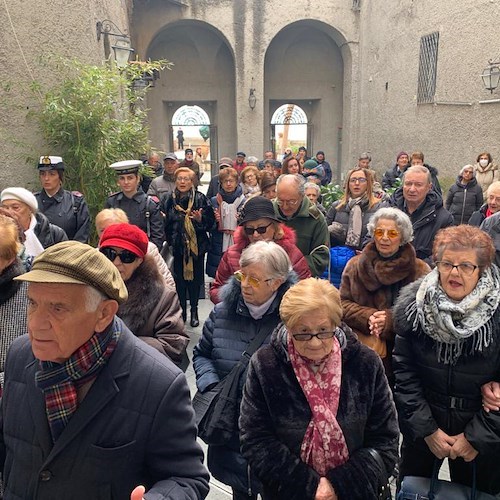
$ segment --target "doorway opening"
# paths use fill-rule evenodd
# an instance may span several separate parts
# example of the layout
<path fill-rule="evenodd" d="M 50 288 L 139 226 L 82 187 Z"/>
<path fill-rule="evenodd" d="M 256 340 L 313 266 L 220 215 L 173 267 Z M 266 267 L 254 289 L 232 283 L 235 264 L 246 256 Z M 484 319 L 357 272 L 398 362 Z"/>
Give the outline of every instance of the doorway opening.
<path fill-rule="evenodd" d="M 283 158 L 286 149 L 291 149 L 294 156 L 298 153 L 298 149 L 302 146 L 307 148 L 308 142 L 308 122 L 307 115 L 301 107 L 295 104 L 289 103 L 280 106 L 273 114 L 271 120 L 271 147 L 279 161 Z"/>

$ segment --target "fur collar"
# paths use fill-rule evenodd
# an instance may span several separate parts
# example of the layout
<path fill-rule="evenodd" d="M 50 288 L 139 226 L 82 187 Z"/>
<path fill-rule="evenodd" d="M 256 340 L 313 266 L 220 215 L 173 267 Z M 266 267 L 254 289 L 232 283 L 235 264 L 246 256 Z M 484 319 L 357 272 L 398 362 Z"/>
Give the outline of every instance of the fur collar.
<path fill-rule="evenodd" d="M 117 315 L 123 320 L 131 331 L 137 333 L 148 321 L 152 312 L 157 305 L 162 295 L 164 286 L 163 279 L 160 274 L 156 264 L 152 257 L 146 255 L 144 261 L 135 271 L 126 284 L 128 292 L 128 300 L 124 303 L 120 305 Z"/>
<path fill-rule="evenodd" d="M 402 246 L 394 258 L 388 259 L 383 259 L 378 252 L 374 242 L 370 242 L 359 256 L 359 272 L 363 279 L 363 286 L 369 291 L 375 291 L 382 287 L 394 284 L 403 280 L 414 281 L 416 273 L 416 254 L 413 246 L 409 243 Z"/>
<path fill-rule="evenodd" d="M 296 235 L 295 231 L 291 228 L 282 223 L 280 223 L 281 228 L 283 232 L 283 237 L 279 240 L 274 240 L 274 242 L 278 244 L 285 249 L 290 248 L 296 245 Z M 240 225 L 236 230 L 234 234 L 234 242 L 233 249 L 240 253 L 250 244 L 248 239 L 244 232 L 244 228 Z"/>
<path fill-rule="evenodd" d="M 24 267 L 20 259 L 16 257 L 16 260 L 4 270 L 0 276 L 0 305 L 4 303 L 12 297 L 16 293 L 20 286 L 21 286 L 22 282 L 18 281 L 14 281 L 14 278 L 24 273 L 25 271 Z"/>

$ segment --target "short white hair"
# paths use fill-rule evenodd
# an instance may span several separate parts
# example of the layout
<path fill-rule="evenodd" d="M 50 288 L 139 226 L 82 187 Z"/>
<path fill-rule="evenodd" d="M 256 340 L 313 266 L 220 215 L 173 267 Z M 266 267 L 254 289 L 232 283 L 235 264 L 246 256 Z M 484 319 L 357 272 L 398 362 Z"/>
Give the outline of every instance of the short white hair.
<path fill-rule="evenodd" d="M 87 312 L 95 312 L 100 304 L 100 303 L 109 298 L 101 292 L 90 285 L 85 286 L 84 298 L 85 308 Z"/>

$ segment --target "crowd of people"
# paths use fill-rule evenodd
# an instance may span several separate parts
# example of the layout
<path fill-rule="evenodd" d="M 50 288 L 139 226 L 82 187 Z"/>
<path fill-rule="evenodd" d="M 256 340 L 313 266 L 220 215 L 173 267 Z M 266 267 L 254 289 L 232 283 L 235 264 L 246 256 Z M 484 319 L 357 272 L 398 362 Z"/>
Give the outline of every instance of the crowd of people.
<path fill-rule="evenodd" d="M 209 443 L 207 465 L 211 475 L 232 488 L 233 499 L 285 499 L 346 500 L 386 498 L 388 478 L 395 476 L 400 489 L 406 476 L 432 477 L 447 457 L 452 481 L 500 496 L 500 348 L 500 173 L 488 151 L 460 169 L 455 183 L 444 194 L 437 169 L 424 162 L 424 153 L 401 151 L 379 182 L 368 152 L 360 154 L 356 166 L 346 173 L 342 197 L 323 207 L 322 188 L 332 183 L 332 169 L 321 150 L 312 158 L 303 146 L 295 154 L 286 149 L 282 163 L 268 150 L 261 161 L 240 151 L 219 161 L 219 172 L 211 178 L 206 195 L 199 189 L 202 173 L 189 147 L 181 163 L 174 153 L 146 158 L 154 177 L 140 176 L 141 160 L 126 160 L 112 164 L 120 190 L 110 195 L 94 219 L 98 248 L 90 247 L 91 219 L 83 194 L 63 189 L 65 165 L 61 156 L 41 156 L 38 165 L 41 190 L 35 194 L 22 187 L 9 187 L 0 192 L 0 359 L 2 484 L 5 498 L 128 498 L 203 499 L 208 493 L 208 476 L 196 435 L 195 417 L 184 372 L 188 366 L 189 326 L 203 329 L 192 356 L 198 391 L 204 394 L 219 388 L 258 341 L 259 347 L 237 381 L 232 432 L 223 442 Z M 215 306 L 207 319 L 200 318 L 198 308 L 209 276 L 209 297 Z"/>

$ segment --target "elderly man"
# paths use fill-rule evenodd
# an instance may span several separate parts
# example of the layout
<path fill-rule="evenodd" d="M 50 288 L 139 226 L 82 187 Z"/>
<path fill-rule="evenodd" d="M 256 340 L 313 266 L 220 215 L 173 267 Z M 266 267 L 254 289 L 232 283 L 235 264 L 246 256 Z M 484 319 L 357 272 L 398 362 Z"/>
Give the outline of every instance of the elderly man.
<path fill-rule="evenodd" d="M 148 195 L 157 197 L 161 201 L 169 197 L 175 188 L 175 172 L 179 166 L 178 158 L 175 153 L 170 152 L 165 155 L 163 159 L 163 174 L 152 181 L 147 192 Z"/>
<path fill-rule="evenodd" d="M 276 214 L 279 220 L 295 230 L 297 237 L 297 246 L 305 256 L 313 276 L 321 276 L 329 263 L 329 237 L 328 228 L 324 217 L 316 205 L 312 204 L 305 194 L 305 180 L 301 175 L 293 174 L 279 176 L 277 183 L 277 197 L 273 202 Z"/>
<path fill-rule="evenodd" d="M 418 258 L 424 260 L 430 264 L 431 260 L 433 240 L 436 234 L 440 229 L 453 225 L 454 218 L 443 206 L 443 199 L 433 188 L 431 174 L 425 166 L 412 166 L 407 169 L 403 176 L 403 185 L 395 191 L 390 200 L 390 204 L 406 213 L 412 222 L 414 233 L 413 243 Z"/>
<path fill-rule="evenodd" d="M 2 457 L 5 498 L 28 499 L 63 499 L 84 500 L 101 498 L 140 499 L 204 499 L 208 491 L 208 476 L 203 464 L 203 454 L 196 441 L 196 429 L 185 376 L 169 359 L 134 336 L 116 315 L 119 304 L 127 300 L 127 290 L 116 267 L 99 250 L 71 240 L 53 246 L 36 258 L 31 272 L 18 276 L 19 280 L 28 282 L 28 333 L 14 341 L 7 357 L 1 417 Z"/>
<path fill-rule="evenodd" d="M 469 225 L 481 226 L 482 223 L 492 215 L 498 213 L 500 210 L 500 181 L 494 181 L 488 188 L 486 192 L 486 203 L 482 205 L 480 209 L 474 212 L 471 216 L 469 220 Z"/>

